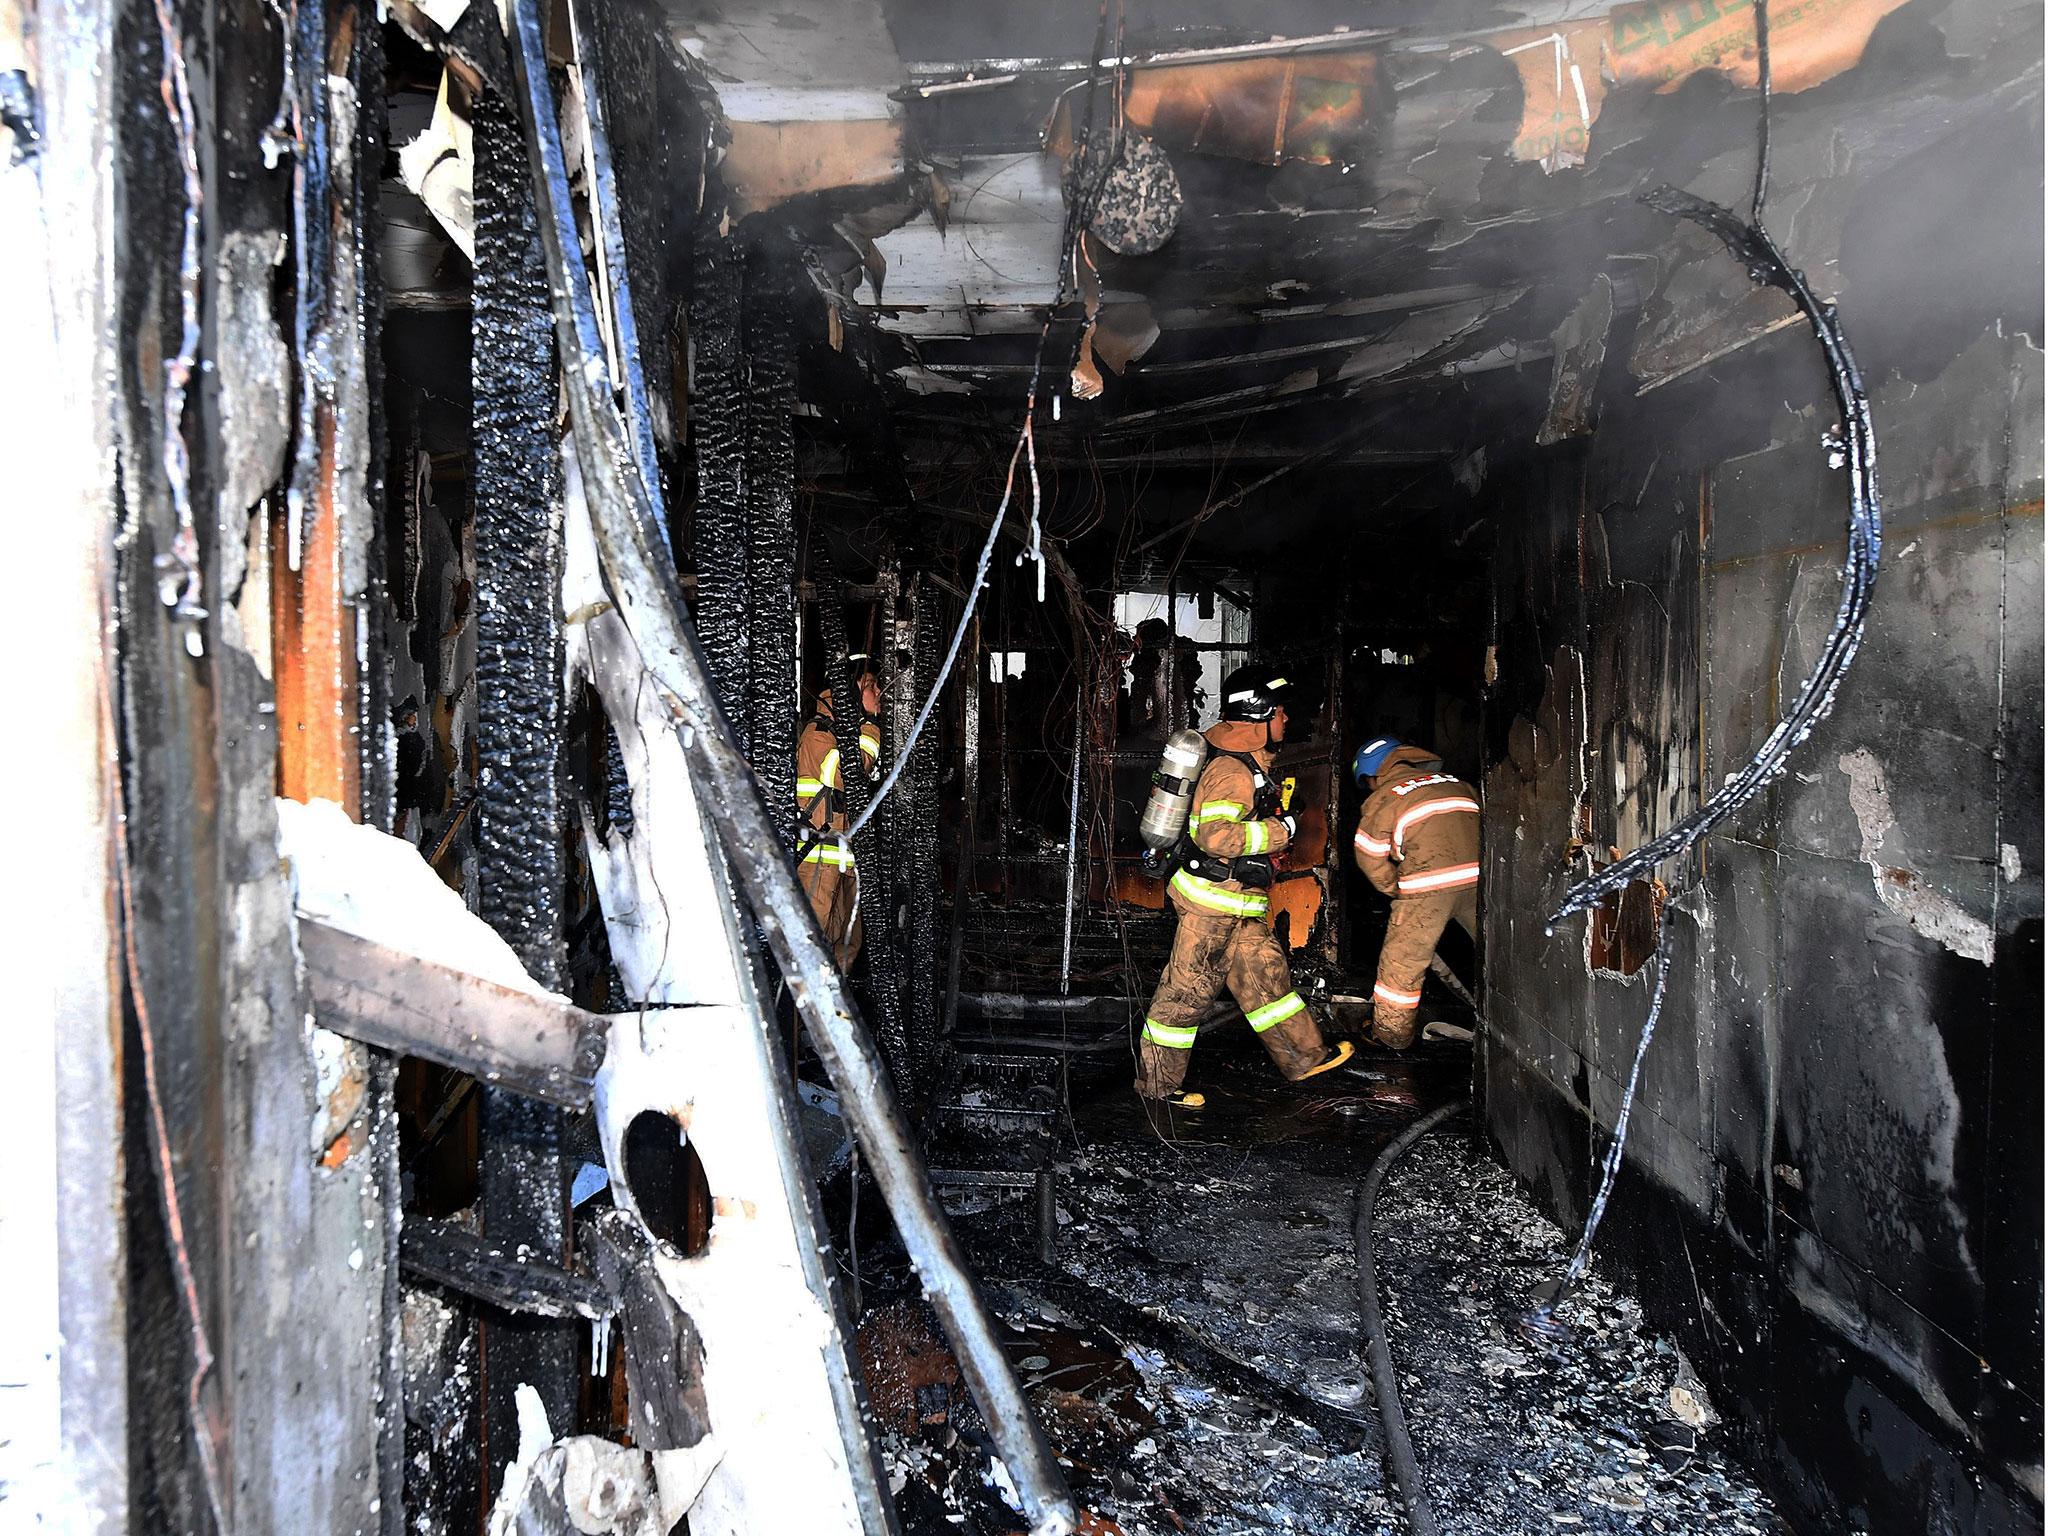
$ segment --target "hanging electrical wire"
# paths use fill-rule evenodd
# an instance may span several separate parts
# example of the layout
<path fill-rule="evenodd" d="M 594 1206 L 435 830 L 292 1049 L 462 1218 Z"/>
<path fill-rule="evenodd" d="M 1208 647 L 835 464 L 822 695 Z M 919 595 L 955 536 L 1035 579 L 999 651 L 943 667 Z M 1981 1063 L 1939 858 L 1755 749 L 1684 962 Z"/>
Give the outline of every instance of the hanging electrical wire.
<path fill-rule="evenodd" d="M 155 555 L 154 568 L 160 600 L 178 619 L 186 652 L 195 659 L 204 653 L 203 575 L 191 493 L 191 459 L 184 435 L 184 413 L 201 343 L 200 294 L 200 220 L 203 190 L 198 158 L 194 108 L 181 36 L 167 0 L 156 0 L 155 13 L 159 25 L 163 65 L 159 93 L 175 139 L 183 198 L 179 255 L 180 344 L 176 354 L 164 363 L 162 464 L 176 524 L 168 549 Z"/>
<path fill-rule="evenodd" d="M 1014 492 L 1017 463 L 1025 447 L 1021 437 L 1011 459 L 1003 494 L 978 557 L 976 571 L 935 683 L 924 701 L 901 750 L 897 752 L 885 778 L 859 816 L 839 838 L 842 843 L 851 843 L 864 829 L 896 786 L 954 667 L 980 593 L 986 583 L 990 565 Z"/>
<path fill-rule="evenodd" d="M 1883 522 L 1870 403 L 1834 304 L 1815 296 L 1803 273 L 1792 267 L 1762 221 L 1768 187 L 1770 144 L 1769 22 L 1764 0 L 1754 0 L 1759 60 L 1759 122 L 1757 168 L 1749 222 L 1727 208 L 1667 184 L 1642 195 L 1646 205 L 1697 224 L 1720 240 L 1745 267 L 1752 281 L 1787 292 L 1808 320 L 1822 349 L 1842 419 L 1841 433 L 1824 440 L 1833 465 L 1848 474 L 1848 533 L 1837 614 L 1818 657 L 1790 708 L 1740 772 L 1687 817 L 1651 841 L 1572 886 L 1548 921 L 1546 930 L 1692 851 L 1713 828 L 1723 823 L 1785 772 L 1791 755 L 1832 712 L 1841 684 L 1861 642 L 1880 561 Z M 1667 906 L 1660 907 L 1650 1003 L 1596 1192 L 1577 1246 L 1554 1295 L 1536 1304 L 1524 1322 L 1538 1333 L 1556 1333 L 1555 1310 L 1584 1271 L 1619 1170 L 1641 1069 L 1664 1003 L 1669 967 Z"/>
<path fill-rule="evenodd" d="M 1082 192 L 1082 170 L 1094 124 L 1096 93 L 1109 24 L 1110 0 L 1101 0 L 1095 44 L 1090 59 L 1086 117 L 1067 171 L 1067 204 L 1062 230 L 1061 279 L 1041 329 L 1026 397 L 1023 421 L 1009 461 L 1002 498 L 994 515 L 943 663 L 888 773 L 869 804 L 840 840 L 847 842 L 861 832 L 892 793 L 953 672 L 1014 493 L 1018 462 L 1025 461 L 1031 492 L 1031 508 L 1024 548 L 1016 563 L 1031 559 L 1038 567 L 1038 599 L 1044 601 L 1047 564 L 1041 529 L 1042 489 L 1036 458 L 1035 418 L 1047 347 L 1055 319 L 1079 289 L 1079 245 L 1114 163 L 1114 153 L 1107 154 L 1094 184 Z M 1110 71 L 1119 83 L 1123 74 L 1123 0 L 1116 0 L 1119 50 Z"/>

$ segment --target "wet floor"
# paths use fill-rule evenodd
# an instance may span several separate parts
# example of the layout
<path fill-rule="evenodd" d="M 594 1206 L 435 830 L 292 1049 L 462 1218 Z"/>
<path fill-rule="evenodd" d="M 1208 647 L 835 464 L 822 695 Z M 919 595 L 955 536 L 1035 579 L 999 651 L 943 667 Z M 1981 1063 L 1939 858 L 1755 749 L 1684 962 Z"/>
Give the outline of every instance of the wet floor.
<path fill-rule="evenodd" d="M 1389 1497 L 1357 1316 L 1353 1191 L 1379 1148 L 1419 1113 L 1465 1094 L 1470 1058 L 1465 1047 L 1433 1043 L 1404 1058 L 1368 1059 L 1299 1087 L 1284 1084 L 1238 1031 L 1201 1042 L 1190 1082 L 1209 1096 L 1204 1111 L 1154 1120 L 1130 1093 L 1126 1072 L 1102 1067 L 1072 1076 L 1060 1155 L 1058 1264 L 1037 1262 L 1029 1205 L 989 1199 L 955 1217 L 1023 1382 L 1096 1533 L 1396 1532 L 1406 1528 Z M 1395 1358 L 1424 1477 L 1446 1532 L 1671 1531 L 1760 1532 L 1780 1529 L 1752 1483 L 1720 1453 L 1696 1385 L 1679 1355 L 1597 1271 L 1564 1313 L 1572 1335 L 1546 1350 L 1516 1327 L 1536 1287 L 1560 1271 L 1569 1248 L 1455 1118 L 1414 1150 L 1387 1182 L 1376 1227 Z M 939 1418 L 891 1428 L 887 1450 L 909 1532 L 1021 1530 L 990 1473 L 979 1418 L 957 1389 Z M 878 1251 L 863 1268 L 886 1288 L 888 1257 Z"/>

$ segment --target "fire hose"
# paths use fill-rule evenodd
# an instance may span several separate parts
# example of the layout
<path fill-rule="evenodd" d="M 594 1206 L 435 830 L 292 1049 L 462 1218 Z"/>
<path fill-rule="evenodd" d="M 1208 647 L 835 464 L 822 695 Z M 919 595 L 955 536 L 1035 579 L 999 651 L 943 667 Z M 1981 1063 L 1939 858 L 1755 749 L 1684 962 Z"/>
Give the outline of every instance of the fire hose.
<path fill-rule="evenodd" d="M 1441 1106 L 1416 1120 L 1381 1150 L 1357 1191 L 1354 1233 L 1358 1266 L 1360 1314 L 1366 1337 L 1378 1411 L 1385 1435 L 1387 1459 L 1399 1490 L 1403 1512 L 1416 1536 L 1438 1536 L 1439 1528 L 1422 1484 L 1400 1397 L 1379 1295 L 1372 1238 L 1372 1220 L 1380 1187 L 1388 1171 L 1418 1140 L 1468 1105 L 1461 1100 Z"/>

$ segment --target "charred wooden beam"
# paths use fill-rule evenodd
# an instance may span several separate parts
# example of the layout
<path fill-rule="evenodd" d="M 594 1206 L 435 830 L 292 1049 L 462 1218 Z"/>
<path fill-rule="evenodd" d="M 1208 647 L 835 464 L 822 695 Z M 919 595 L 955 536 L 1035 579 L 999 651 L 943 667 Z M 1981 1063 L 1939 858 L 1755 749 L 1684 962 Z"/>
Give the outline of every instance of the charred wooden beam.
<path fill-rule="evenodd" d="M 916 1085 L 906 1096 L 915 1104 L 928 1087 L 938 1048 L 940 1006 L 938 910 L 939 864 L 938 730 L 925 730 L 910 753 L 901 787 L 907 792 L 907 813 L 896 821 L 903 837 L 908 981 L 907 1030 Z M 913 712 L 938 687 L 940 660 L 948 624 L 937 585 L 924 580 L 912 596 L 913 634 L 910 675 Z M 975 674 L 970 672 L 964 687 L 976 687 Z M 899 716 L 907 722 L 914 714 Z"/>
<path fill-rule="evenodd" d="M 556 615 L 562 560 L 554 422 L 558 389 L 545 268 L 517 118 L 502 100 L 486 92 L 474 107 L 476 249 L 472 362 L 476 512 L 477 621 L 479 910 L 544 986 L 561 988 L 566 970 L 565 710 L 562 695 L 563 635 Z M 485 1236 L 558 1260 L 566 1257 L 568 1205 L 559 1110 L 500 1088 L 484 1090 L 480 1202 Z M 486 1482 L 491 1489 L 518 1445 L 514 1390 L 523 1381 L 538 1390 L 553 1424 L 572 1421 L 578 1350 L 574 1329 L 551 1321 L 505 1319 L 492 1321 L 483 1340 Z"/>
<path fill-rule="evenodd" d="M 413 1218 L 404 1225 L 400 1259 L 406 1274 L 452 1289 L 505 1312 L 551 1319 L 607 1319 L 617 1311 L 617 1305 L 605 1284 L 530 1254 L 521 1244 L 508 1249 L 447 1220 Z"/>
<path fill-rule="evenodd" d="M 698 494 L 691 525 L 691 546 L 697 577 L 694 617 L 721 706 L 734 724 L 742 751 L 753 761 L 747 704 L 746 405 L 741 325 L 744 283 L 744 258 L 734 244 L 707 227 L 699 232 L 690 320 L 695 359 L 690 436 L 695 449 Z"/>
<path fill-rule="evenodd" d="M 581 1225 L 578 1230 L 595 1273 L 609 1293 L 623 1333 L 632 1443 L 649 1451 L 687 1448 L 702 1441 L 711 1431 L 711 1417 L 704 1390 L 704 1349 L 695 1325 L 668 1294 L 652 1262 L 653 1246 L 644 1229 L 628 1213 L 614 1210 Z"/>
<path fill-rule="evenodd" d="M 756 241 L 748 263 L 745 310 L 746 366 L 746 578 L 747 668 L 746 712 L 750 759 L 770 805 L 777 807 L 793 844 L 795 828 L 794 744 L 796 645 L 794 583 L 796 556 L 794 513 L 794 462 L 795 363 L 791 318 L 795 295 L 773 248 Z M 843 758 L 850 778 L 859 758 Z"/>
<path fill-rule="evenodd" d="M 466 1072 L 486 1085 L 571 1109 L 587 1106 L 602 1055 L 606 1021 L 561 999 L 516 990 L 303 918 L 297 927 L 317 1023 L 343 1036 Z"/>

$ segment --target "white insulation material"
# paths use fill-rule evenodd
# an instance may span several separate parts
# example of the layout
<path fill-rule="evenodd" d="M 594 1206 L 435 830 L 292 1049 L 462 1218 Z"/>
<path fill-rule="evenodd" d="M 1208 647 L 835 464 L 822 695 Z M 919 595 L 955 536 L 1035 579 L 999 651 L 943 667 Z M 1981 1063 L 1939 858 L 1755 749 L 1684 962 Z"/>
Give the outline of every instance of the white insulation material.
<path fill-rule="evenodd" d="M 624 621 L 613 609 L 603 586 L 595 540 L 583 498 L 580 466 L 573 452 L 563 453 L 565 563 L 563 581 L 567 682 L 572 692 L 586 677 L 597 687 L 622 754 L 630 789 L 632 835 L 584 824 L 584 837 L 616 967 L 627 999 L 634 1004 L 736 1003 L 740 996 L 726 929 L 733 893 L 713 875 L 686 758 L 664 698 L 648 677 Z"/>
<path fill-rule="evenodd" d="M 1849 780 L 1849 797 L 1861 838 L 1861 857 L 1871 870 L 1876 893 L 1881 903 L 1923 936 L 1936 940 L 1959 955 L 1989 966 L 1993 962 L 1994 940 L 1989 924 L 1968 912 L 1919 872 L 1902 862 L 1896 867 L 1886 861 L 1883 850 L 1887 834 L 1898 825 L 1882 763 L 1866 748 L 1838 756 L 1837 766 Z"/>
<path fill-rule="evenodd" d="M 340 806 L 324 799 L 306 803 L 280 798 L 277 803 L 280 852 L 290 865 L 297 914 L 382 946 L 534 995 L 551 995 L 529 976 L 509 945 L 464 905 L 462 897 L 442 882 L 411 843 L 351 820 Z"/>

